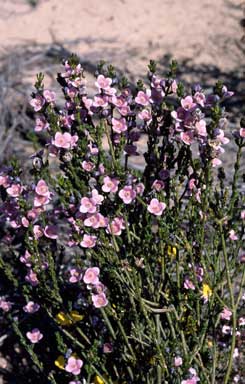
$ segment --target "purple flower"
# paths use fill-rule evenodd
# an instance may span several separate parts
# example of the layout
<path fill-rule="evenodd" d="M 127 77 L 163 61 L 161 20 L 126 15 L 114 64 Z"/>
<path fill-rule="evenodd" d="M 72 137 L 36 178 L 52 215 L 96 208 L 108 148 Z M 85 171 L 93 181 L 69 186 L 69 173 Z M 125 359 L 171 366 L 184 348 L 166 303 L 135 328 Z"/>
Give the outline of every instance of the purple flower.
<path fill-rule="evenodd" d="M 125 204 L 129 204 L 134 200 L 136 196 L 136 192 L 135 191 L 132 187 L 133 186 L 125 186 L 124 188 L 119 191 L 119 197 L 122 199 Z"/>
<path fill-rule="evenodd" d="M 40 308 L 39 304 L 32 302 L 34 301 L 29 301 L 23 308 L 24 312 L 30 313 L 32 314 L 38 311 Z"/>
<path fill-rule="evenodd" d="M 105 293 L 101 293 L 99 294 L 92 294 L 92 300 L 93 304 L 96 308 L 100 308 L 106 306 L 108 303 L 108 301 L 106 297 Z"/>
<path fill-rule="evenodd" d="M 27 338 L 32 342 L 30 343 L 37 343 L 43 338 L 43 334 L 41 333 L 39 329 L 36 328 L 31 331 L 26 333 Z"/>

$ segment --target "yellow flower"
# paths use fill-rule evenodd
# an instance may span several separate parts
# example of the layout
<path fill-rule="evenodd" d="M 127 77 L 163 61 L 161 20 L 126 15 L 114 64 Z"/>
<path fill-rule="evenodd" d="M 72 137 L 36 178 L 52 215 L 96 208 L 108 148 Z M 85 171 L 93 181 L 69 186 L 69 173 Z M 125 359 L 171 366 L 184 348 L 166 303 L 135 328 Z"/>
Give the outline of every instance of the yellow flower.
<path fill-rule="evenodd" d="M 168 245 L 167 248 L 167 252 L 168 256 L 169 256 L 174 259 L 175 257 L 176 259 L 177 252 L 177 248 L 174 246 Z"/>
<path fill-rule="evenodd" d="M 213 341 L 209 339 L 208 341 L 207 339 L 207 344 L 210 349 L 213 345 Z"/>
<path fill-rule="evenodd" d="M 79 314 L 78 311 L 72 311 L 68 314 L 64 313 L 65 312 L 60 312 L 56 315 L 56 319 L 59 324 L 63 326 L 69 326 L 73 324 L 74 323 L 81 321 L 84 317 L 84 316 Z"/>
<path fill-rule="evenodd" d="M 75 323 L 80 321 L 83 320 L 84 316 L 82 315 L 80 315 L 78 311 L 71 311 L 70 314 L 69 314 L 72 319 L 73 322 Z"/>
<path fill-rule="evenodd" d="M 105 382 L 104 381 L 100 376 L 96 375 L 93 382 L 95 384 L 104 384 Z"/>
<path fill-rule="evenodd" d="M 59 312 L 56 316 L 56 319 L 59 324 L 63 326 L 70 326 L 72 324 L 72 320 L 70 319 L 68 315 L 63 312 Z"/>
<path fill-rule="evenodd" d="M 208 301 L 208 300 L 211 296 L 213 291 L 212 290 L 210 286 L 206 283 L 203 283 L 202 290 L 202 297 L 203 297 L 205 302 Z"/>
<path fill-rule="evenodd" d="M 65 360 L 63 356 L 61 354 L 55 361 L 54 363 L 56 367 L 57 366 L 59 369 L 63 369 L 64 371 L 65 364 Z"/>

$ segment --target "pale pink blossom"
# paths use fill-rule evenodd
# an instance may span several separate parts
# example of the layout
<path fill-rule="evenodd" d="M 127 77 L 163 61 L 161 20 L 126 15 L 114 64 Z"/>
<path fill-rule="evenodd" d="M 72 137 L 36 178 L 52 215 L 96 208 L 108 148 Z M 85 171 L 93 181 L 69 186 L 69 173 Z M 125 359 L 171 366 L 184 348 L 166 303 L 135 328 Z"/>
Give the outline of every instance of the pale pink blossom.
<path fill-rule="evenodd" d="M 44 234 L 46 237 L 54 240 L 58 238 L 58 230 L 56 226 L 54 225 L 49 225 L 45 226 L 44 230 Z"/>
<path fill-rule="evenodd" d="M 10 185 L 10 181 L 9 176 L 0 176 L 0 186 L 4 186 L 2 187 L 6 188 Z"/>
<path fill-rule="evenodd" d="M 27 338 L 32 342 L 30 343 L 37 343 L 43 338 L 43 334 L 41 333 L 39 329 L 35 328 L 31 331 L 26 333 Z"/>
<path fill-rule="evenodd" d="M 33 228 L 34 237 L 36 240 L 42 237 L 43 235 L 43 231 L 40 225 L 34 225 Z"/>
<path fill-rule="evenodd" d="M 127 130 L 127 126 L 126 119 L 124 118 L 112 118 L 112 130 L 117 133 L 119 134 L 126 131 Z"/>
<path fill-rule="evenodd" d="M 231 334 L 231 327 L 227 325 L 223 325 L 222 329 L 222 333 L 226 335 Z"/>
<path fill-rule="evenodd" d="M 94 169 L 95 168 L 95 164 L 93 162 L 84 160 L 82 163 L 82 167 L 85 171 L 90 172 L 92 172 Z"/>
<path fill-rule="evenodd" d="M 102 293 L 98 294 L 92 294 L 92 299 L 93 305 L 97 308 L 105 307 L 108 303 L 108 301 L 106 297 L 105 293 Z"/>
<path fill-rule="evenodd" d="M 206 123 L 206 121 L 205 120 L 202 120 L 198 121 L 195 125 L 196 131 L 198 135 L 203 136 L 207 136 Z"/>
<path fill-rule="evenodd" d="M 132 187 L 133 186 L 125 186 L 124 188 L 119 191 L 119 197 L 122 199 L 125 204 L 129 204 L 134 200 L 136 196 L 136 192 L 135 191 Z"/>
<path fill-rule="evenodd" d="M 162 202 L 155 198 L 153 198 L 150 202 L 150 203 L 147 207 L 147 209 L 150 213 L 155 215 L 157 216 L 161 216 L 163 212 L 166 208 L 166 204 Z"/>
<path fill-rule="evenodd" d="M 116 217 L 109 225 L 108 223 L 107 231 L 112 234 L 116 236 L 120 236 L 122 232 L 123 229 L 125 229 L 125 223 L 123 218 Z"/>
<path fill-rule="evenodd" d="M 229 231 L 229 239 L 233 241 L 234 241 L 238 240 L 238 237 L 235 231 L 233 229 Z"/>
<path fill-rule="evenodd" d="M 23 190 L 23 187 L 19 184 L 12 184 L 11 186 L 6 189 L 7 193 L 12 197 L 19 197 Z"/>
<path fill-rule="evenodd" d="M 181 105 L 184 109 L 188 111 L 189 110 L 193 109 L 196 105 L 196 103 L 194 103 L 192 96 L 187 96 L 183 99 L 181 99 Z"/>
<path fill-rule="evenodd" d="M 90 284 L 95 285 L 99 283 L 99 279 L 100 269 L 97 267 L 91 267 L 86 270 L 84 276 L 83 275 L 83 280 L 85 284 Z"/>
<path fill-rule="evenodd" d="M 194 97 L 193 97 L 195 102 L 203 107 L 204 107 L 206 99 L 205 95 L 204 94 L 200 92 L 196 92 L 194 95 Z"/>
<path fill-rule="evenodd" d="M 8 312 L 10 311 L 12 307 L 12 303 L 6 300 L 5 299 L 4 297 L 0 297 L 0 310 L 1 308 L 4 312 Z"/>
<path fill-rule="evenodd" d="M 142 196 L 144 192 L 145 188 L 144 184 L 143 183 L 139 183 L 135 185 L 135 190 L 138 195 Z"/>
<path fill-rule="evenodd" d="M 93 106 L 96 107 L 100 107 L 104 108 L 108 106 L 108 97 L 104 95 L 97 95 L 95 96 L 94 97 Z"/>
<path fill-rule="evenodd" d="M 103 216 L 103 215 L 99 213 L 94 213 L 96 214 L 90 214 L 84 221 L 84 225 L 88 227 L 91 227 L 95 229 L 103 227 L 107 227 L 108 223 L 108 219 Z"/>
<path fill-rule="evenodd" d="M 244 220 L 245 220 L 245 210 L 241 211 L 241 219 Z"/>
<path fill-rule="evenodd" d="M 245 138 L 245 128 L 241 128 L 239 131 L 239 133 L 240 137 Z"/>
<path fill-rule="evenodd" d="M 33 108 L 35 112 L 37 112 L 41 110 L 45 103 L 45 99 L 41 96 L 40 95 L 36 95 L 34 99 L 33 97 L 30 102 L 30 104 Z"/>
<path fill-rule="evenodd" d="M 233 359 L 240 357 L 239 356 L 239 349 L 237 348 L 235 348 L 233 354 Z"/>
<path fill-rule="evenodd" d="M 222 161 L 220 159 L 216 158 L 215 158 L 211 160 L 212 167 L 216 167 L 221 165 L 222 163 Z"/>
<path fill-rule="evenodd" d="M 37 194 L 35 194 L 34 199 L 34 207 L 36 208 L 44 206 L 42 205 L 47 205 L 50 201 L 50 197 L 48 196 L 41 196 Z"/>
<path fill-rule="evenodd" d="M 127 106 L 127 102 L 125 98 L 121 95 L 122 96 L 117 96 L 113 95 L 111 101 L 113 104 L 119 108 L 121 108 Z"/>
<path fill-rule="evenodd" d="M 220 315 L 221 319 L 224 320 L 228 320 L 228 321 L 230 320 L 232 315 L 232 311 L 226 307 L 224 307 Z"/>
<path fill-rule="evenodd" d="M 25 280 L 33 286 L 37 286 L 39 282 L 38 277 L 37 279 L 37 274 L 31 269 L 29 269 L 27 275 L 25 276 Z"/>
<path fill-rule="evenodd" d="M 150 121 L 152 118 L 151 112 L 149 110 L 145 109 L 142 110 L 142 111 L 138 113 L 139 120 L 140 119 L 146 121 Z"/>
<path fill-rule="evenodd" d="M 49 125 L 46 120 L 43 116 L 38 116 L 40 117 L 37 117 L 35 121 L 35 125 L 34 129 L 37 133 L 38 132 L 42 131 L 48 128 L 49 126 Z"/>
<path fill-rule="evenodd" d="M 41 196 L 45 196 L 50 197 L 50 194 L 48 186 L 44 180 L 42 179 L 40 180 L 39 180 L 35 188 L 35 192 L 39 195 Z"/>
<path fill-rule="evenodd" d="M 95 247 L 96 243 L 97 237 L 92 235 L 84 234 L 83 239 L 80 243 L 80 245 L 84 248 L 91 248 Z"/>
<path fill-rule="evenodd" d="M 182 358 L 178 356 L 179 357 L 175 357 L 174 360 L 174 366 L 177 367 L 181 366 L 183 363 L 183 362 Z"/>
<path fill-rule="evenodd" d="M 71 268 L 69 271 L 70 275 L 69 282 L 71 283 L 75 283 L 79 282 L 82 278 L 81 270 L 77 268 Z"/>
<path fill-rule="evenodd" d="M 61 132 L 56 132 L 54 139 L 53 141 L 52 139 L 52 143 L 55 147 L 60 148 L 67 149 L 71 149 L 77 145 L 78 137 L 77 135 L 71 136 L 71 134 L 67 132 L 66 131 L 63 135 Z"/>
<path fill-rule="evenodd" d="M 114 178 L 110 178 L 109 176 L 105 176 L 103 180 L 102 191 L 107 193 L 112 192 L 114 193 L 118 191 L 118 186 L 119 182 L 118 180 Z"/>
<path fill-rule="evenodd" d="M 152 189 L 154 189 L 158 192 L 160 192 L 163 188 L 164 190 L 165 185 L 163 181 L 161 180 L 156 179 L 153 183 L 152 185 Z"/>
<path fill-rule="evenodd" d="M 107 79 L 104 75 L 99 75 L 97 78 L 96 82 L 95 83 L 96 87 L 100 89 L 108 90 L 110 87 L 112 83 L 112 79 L 108 77 Z"/>
<path fill-rule="evenodd" d="M 80 212 L 85 213 L 95 213 L 96 211 L 96 202 L 93 198 L 83 197 L 80 202 L 81 204 L 79 210 Z"/>
<path fill-rule="evenodd" d="M 40 308 L 40 305 L 36 303 L 32 302 L 34 301 L 29 301 L 23 308 L 24 312 L 33 314 L 33 313 L 37 312 Z"/>
<path fill-rule="evenodd" d="M 50 103 L 55 101 L 56 95 L 54 91 L 46 90 L 44 90 L 43 93 L 43 97 L 45 98 L 46 102 Z"/>
<path fill-rule="evenodd" d="M 135 102 L 140 105 L 145 106 L 149 105 L 149 97 L 145 92 L 141 91 L 140 90 L 135 98 Z"/>
<path fill-rule="evenodd" d="M 240 317 L 242 318 L 239 318 L 238 322 L 239 326 L 245 326 L 245 317 Z"/>
<path fill-rule="evenodd" d="M 99 194 L 99 192 L 95 189 L 93 189 L 92 192 L 92 198 L 96 203 L 97 205 L 101 205 L 104 199 L 104 196 Z"/>
<path fill-rule="evenodd" d="M 26 266 L 27 267 L 31 267 L 31 253 L 30 255 L 29 251 L 26 250 L 24 255 L 20 257 L 20 262 L 24 263 Z"/>
<path fill-rule="evenodd" d="M 185 278 L 184 283 L 184 288 L 190 290 L 188 289 L 195 290 L 195 286 L 191 280 L 189 278 Z"/>
<path fill-rule="evenodd" d="M 193 143 L 194 139 L 193 132 L 189 131 L 187 132 L 181 132 L 180 135 L 181 140 L 187 145 L 191 145 Z"/>
<path fill-rule="evenodd" d="M 29 224 L 30 224 L 28 219 L 26 217 L 22 217 L 21 220 L 21 224 L 22 222 L 23 227 L 28 228 Z"/>
<path fill-rule="evenodd" d="M 74 358 L 76 357 L 70 356 L 68 360 L 66 365 L 65 368 L 66 371 L 75 375 L 79 375 L 81 371 L 81 369 L 83 365 L 83 361 L 80 359 Z"/>

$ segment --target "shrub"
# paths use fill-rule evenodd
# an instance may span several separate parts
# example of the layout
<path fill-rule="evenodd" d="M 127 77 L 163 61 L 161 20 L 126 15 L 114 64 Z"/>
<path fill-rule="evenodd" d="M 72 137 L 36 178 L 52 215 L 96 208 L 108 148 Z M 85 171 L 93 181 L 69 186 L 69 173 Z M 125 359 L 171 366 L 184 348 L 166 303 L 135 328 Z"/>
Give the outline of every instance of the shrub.
<path fill-rule="evenodd" d="M 244 199 L 239 188 L 239 169 L 244 145 L 245 125 L 243 119 L 239 129 L 233 133 L 237 154 L 232 179 L 227 179 L 222 163 L 222 155 L 229 140 L 225 135 L 228 123 L 223 103 L 233 94 L 219 81 L 211 94 L 206 95 L 198 84 L 188 94 L 180 82 L 175 80 L 176 62 L 172 63 L 168 74 L 163 78 L 156 76 L 156 64 L 150 61 L 147 85 L 139 80 L 135 87 L 124 78 L 118 78 L 113 67 L 101 63 L 96 74 L 96 94 L 88 97 L 84 72 L 74 55 L 64 65 L 65 69 L 57 78 L 64 94 L 64 105 L 57 101 L 54 91 L 44 89 L 42 73 L 38 75 L 30 103 L 36 114 L 35 130 L 43 147 L 32 158 L 31 176 L 25 184 L 21 175 L 22 170 L 16 161 L 2 168 L 0 173 L 1 203 L 0 209 L 1 229 L 1 253 L 0 266 L 3 273 L 4 292 L 0 304 L 5 317 L 4 325 L 7 330 L 11 326 L 30 357 L 31 369 L 38 369 L 41 378 L 50 383 L 183 383 L 226 383 L 242 381 L 242 366 L 244 362 L 241 341 L 244 336 L 244 290 L 245 276 L 243 243 L 245 211 L 243 207 Z M 137 156 L 141 159 L 139 168 L 133 165 Z M 142 153 L 144 138 L 148 148 Z"/>

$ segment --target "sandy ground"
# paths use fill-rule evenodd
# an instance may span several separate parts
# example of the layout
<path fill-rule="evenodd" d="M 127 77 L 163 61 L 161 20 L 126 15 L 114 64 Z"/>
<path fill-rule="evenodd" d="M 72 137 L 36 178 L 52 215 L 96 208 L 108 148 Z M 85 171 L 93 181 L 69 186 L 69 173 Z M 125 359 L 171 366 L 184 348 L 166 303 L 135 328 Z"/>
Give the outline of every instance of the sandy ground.
<path fill-rule="evenodd" d="M 158 59 L 164 55 L 169 54 L 178 60 L 191 58 L 195 64 L 203 64 L 216 65 L 224 71 L 230 71 L 245 59 L 241 49 L 242 30 L 239 21 L 243 18 L 242 0 L 104 0 L 39 0 L 36 7 L 31 6 L 28 0 L 0 0 L 0 54 L 6 47 L 10 48 L 25 43 L 50 43 L 55 39 L 79 54 L 85 59 L 94 60 L 106 59 L 121 68 L 129 70 L 132 74 L 138 74 L 145 68 L 149 58 Z"/>

